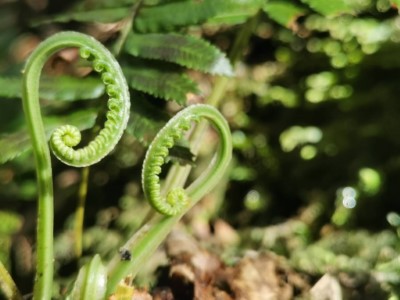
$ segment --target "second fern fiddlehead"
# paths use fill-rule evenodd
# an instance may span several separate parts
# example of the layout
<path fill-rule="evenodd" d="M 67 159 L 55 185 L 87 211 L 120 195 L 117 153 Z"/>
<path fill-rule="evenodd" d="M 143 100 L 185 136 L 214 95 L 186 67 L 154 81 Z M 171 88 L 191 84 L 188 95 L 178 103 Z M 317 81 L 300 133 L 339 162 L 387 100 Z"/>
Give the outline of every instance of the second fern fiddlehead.
<path fill-rule="evenodd" d="M 129 274 L 134 278 L 144 262 L 146 262 L 184 214 L 199 200 L 217 184 L 223 175 L 231 159 L 232 151 L 232 143 L 230 129 L 225 119 L 217 109 L 209 105 L 200 104 L 187 107 L 173 117 L 159 132 L 147 151 L 142 171 L 142 182 L 145 195 L 151 204 L 160 214 L 155 215 L 133 236 L 122 247 L 130 251 L 131 259 L 127 261 L 121 261 L 118 255 L 108 265 L 109 273 L 107 295 L 111 295 L 120 281 Z M 218 134 L 220 142 L 216 153 L 206 169 L 197 179 L 184 189 L 179 187 L 171 188 L 165 197 L 161 191 L 161 185 L 159 176 L 163 165 L 170 149 L 176 141 L 183 137 L 184 133 L 189 130 L 193 122 L 198 122 L 204 119 L 208 120 L 215 129 Z"/>
<path fill-rule="evenodd" d="M 106 87 L 106 91 L 109 96 L 107 119 L 103 128 L 95 138 L 86 146 L 78 150 L 72 149 L 80 142 L 80 133 L 78 129 L 70 125 L 64 126 L 54 131 L 50 143 L 53 151 L 57 158 L 69 165 L 81 167 L 96 163 L 110 152 L 118 142 L 126 126 L 129 116 L 129 93 L 125 78 L 117 62 L 110 52 L 100 43 L 93 38 L 83 34 L 74 32 L 63 32 L 54 35 L 44 41 L 33 51 L 26 64 L 24 72 L 22 93 L 24 110 L 34 152 L 39 193 L 38 200 L 37 249 L 37 266 L 34 293 L 34 299 L 51 299 L 53 268 L 53 194 L 52 173 L 50 155 L 40 110 L 39 93 L 40 74 L 45 63 L 51 55 L 64 48 L 79 47 L 81 57 L 92 62 L 94 70 L 99 73 Z"/>
<path fill-rule="evenodd" d="M 151 144 L 147 152 L 143 166 L 142 177 L 142 182 L 145 195 L 153 207 L 160 213 L 169 216 L 176 215 L 182 212 L 189 205 L 190 201 L 195 201 L 209 191 L 221 177 L 224 170 L 231 157 L 231 140 L 229 127 L 225 120 L 218 110 L 211 106 L 198 104 L 190 106 L 180 112 L 169 121 L 159 132 Z M 179 187 L 173 188 L 167 192 L 165 199 L 161 195 L 160 180 L 159 175 L 162 171 L 162 167 L 169 152 L 169 149 L 173 147 L 175 143 L 183 137 L 184 133 L 190 129 L 192 122 L 198 122 L 203 118 L 207 119 L 216 129 L 220 137 L 221 141 L 219 149 L 206 171 L 185 190 Z"/>

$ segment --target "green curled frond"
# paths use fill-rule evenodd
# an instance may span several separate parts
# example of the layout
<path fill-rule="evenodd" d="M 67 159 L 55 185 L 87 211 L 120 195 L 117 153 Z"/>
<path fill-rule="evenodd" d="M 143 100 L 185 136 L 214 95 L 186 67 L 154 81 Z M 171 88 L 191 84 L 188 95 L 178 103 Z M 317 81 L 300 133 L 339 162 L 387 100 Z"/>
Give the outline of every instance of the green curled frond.
<path fill-rule="evenodd" d="M 41 43 L 31 54 L 26 64 L 23 77 L 22 96 L 24 112 L 35 158 L 39 196 L 38 203 L 37 242 L 36 274 L 33 299 L 51 299 L 53 275 L 53 210 L 53 186 L 50 154 L 40 109 L 39 96 L 39 88 L 40 76 L 44 65 L 51 56 L 61 49 L 75 47 L 80 49 L 80 55 L 93 63 L 94 70 L 100 73 L 106 88 L 107 93 L 110 97 L 108 104 L 107 120 L 97 136 L 86 146 L 80 149 L 73 149 L 80 141 L 80 132 L 76 127 L 69 125 L 56 129 L 53 134 L 50 142 L 53 152 L 60 160 L 69 165 L 79 167 L 89 166 L 99 161 L 113 149 L 121 137 L 128 121 L 130 104 L 128 87 L 121 69 L 114 57 L 103 45 L 90 36 L 75 32 L 61 32 L 50 37 Z"/>
<path fill-rule="evenodd" d="M 231 158 L 232 147 L 231 142 L 230 131 L 227 122 L 217 109 L 209 105 L 198 104 L 187 107 L 174 116 L 159 132 L 151 144 L 146 154 L 142 171 L 142 183 L 144 192 L 146 197 L 154 209 L 164 215 L 171 216 L 180 214 L 193 203 L 199 199 L 213 187 L 220 178 Z M 203 118 L 207 119 L 214 126 L 218 133 L 221 141 L 219 149 L 209 166 L 202 175 L 190 185 L 187 189 L 175 188 L 167 192 L 166 197 L 163 197 L 161 191 L 160 174 L 169 152 L 176 142 L 183 138 L 183 136 L 191 127 L 192 122 L 198 122 Z"/>
<path fill-rule="evenodd" d="M 79 52 L 81 57 L 91 62 L 94 70 L 100 74 L 102 80 L 105 85 L 105 89 L 109 97 L 108 104 L 108 111 L 106 115 L 107 120 L 97 136 L 83 148 L 77 149 L 72 148 L 79 144 L 81 138 L 79 130 L 75 127 L 71 125 L 63 126 L 55 130 L 50 139 L 50 144 L 53 152 L 57 158 L 66 164 L 73 166 L 80 167 L 91 165 L 99 161 L 113 149 L 120 139 L 128 121 L 130 104 L 128 87 L 125 78 L 119 65 L 113 56 L 104 46 L 94 39 L 86 35 L 74 32 L 62 32 L 51 37 L 46 40 L 37 47 L 30 57 L 26 65 L 24 85 L 26 90 L 35 91 L 24 95 L 24 102 L 27 109 L 38 110 L 39 94 L 38 96 L 39 76 L 45 60 L 37 58 L 47 57 L 63 48 L 72 47 L 79 47 Z M 40 116 L 35 113 L 32 119 L 39 120 Z"/>
<path fill-rule="evenodd" d="M 169 210 L 164 213 L 166 215 L 176 215 L 183 211 L 188 205 L 189 204 L 189 200 L 187 195 L 183 188 L 173 188 L 167 193 L 166 200 L 166 207 L 169 207 Z"/>
<path fill-rule="evenodd" d="M 162 166 L 165 162 L 171 148 L 173 147 L 175 143 L 181 139 L 186 131 L 190 129 L 192 121 L 198 121 L 198 118 L 194 115 L 180 113 L 169 121 L 158 133 L 148 149 L 143 166 L 142 175 L 142 181 L 145 193 L 146 196 L 153 208 L 162 214 L 167 215 L 175 215 L 182 211 L 186 206 L 188 202 L 186 193 L 182 188 L 173 189 L 168 192 L 166 199 L 162 199 L 161 192 L 160 180 L 159 176 L 162 170 Z"/>

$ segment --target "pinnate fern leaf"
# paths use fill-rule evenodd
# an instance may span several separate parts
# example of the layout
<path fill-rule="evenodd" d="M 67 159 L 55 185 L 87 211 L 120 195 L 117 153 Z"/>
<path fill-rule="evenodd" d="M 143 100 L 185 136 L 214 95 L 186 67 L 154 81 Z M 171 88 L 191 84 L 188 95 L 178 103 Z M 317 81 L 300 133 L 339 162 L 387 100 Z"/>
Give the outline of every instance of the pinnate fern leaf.
<path fill-rule="evenodd" d="M 233 73 L 231 64 L 223 52 L 206 41 L 192 36 L 172 33 L 168 34 L 130 34 L 125 45 L 125 50 L 132 55 L 146 58 L 163 60 L 179 64 L 186 67 L 216 75 L 221 75 L 232 76 Z"/>
<path fill-rule="evenodd" d="M 171 116 L 165 112 L 163 108 L 158 105 L 154 105 L 151 101 L 148 101 L 149 96 L 142 93 L 138 91 L 133 91 L 132 98 L 136 100 L 132 102 L 132 113 L 127 126 L 127 132 L 132 135 L 141 143 L 147 147 L 154 138 L 157 133 L 165 124 L 169 120 Z"/>
<path fill-rule="evenodd" d="M 199 24 L 204 21 L 216 15 L 218 11 L 229 5 L 230 0 L 179 0 L 181 1 L 168 2 L 154 6 L 145 6 L 140 9 L 139 13 L 134 22 L 135 31 L 144 32 L 149 32 L 170 31 L 180 27 Z"/>
<path fill-rule="evenodd" d="M 70 11 L 65 13 L 59 14 L 34 21 L 32 25 L 39 25 L 56 22 L 60 23 L 64 23 L 72 21 L 83 22 L 111 23 L 119 21 L 123 19 L 130 14 L 130 7 L 117 7 L 115 8 L 111 8 L 99 9 L 84 11 Z"/>
<path fill-rule="evenodd" d="M 247 19 L 255 15 L 265 4 L 266 0 L 228 0 L 223 7 L 219 7 L 218 13 L 207 21 L 208 24 L 217 24 L 232 25 L 244 23 Z"/>
<path fill-rule="evenodd" d="M 6 135 L 0 136 L 0 163 L 4 163 L 15 158 L 31 148 L 30 138 L 26 130 L 19 130 L 19 131 Z M 61 125 L 68 124 L 72 124 L 76 126 L 81 130 L 84 130 L 90 128 L 94 125 L 97 113 L 93 110 L 82 110 L 69 115 L 64 117 L 44 117 L 45 129 L 48 139 L 54 129 Z"/>
<path fill-rule="evenodd" d="M 124 74 L 126 75 L 128 83 L 132 88 L 152 95 L 161 98 L 168 100 L 173 100 L 183 106 L 186 102 L 186 97 L 187 93 L 197 93 L 197 86 L 189 77 L 180 71 L 180 72 L 167 67 L 162 67 L 158 68 L 155 66 L 143 65 L 139 64 L 131 68 L 124 69 Z"/>
<path fill-rule="evenodd" d="M 86 78 L 78 78 L 67 76 L 59 76 L 55 77 L 43 77 L 40 84 L 40 94 L 43 99 L 52 100 L 60 100 L 67 101 L 91 99 L 99 98 L 104 92 L 104 85 L 100 79 L 88 77 Z M 0 77 L 0 97 L 7 98 L 21 98 L 21 77 Z"/>

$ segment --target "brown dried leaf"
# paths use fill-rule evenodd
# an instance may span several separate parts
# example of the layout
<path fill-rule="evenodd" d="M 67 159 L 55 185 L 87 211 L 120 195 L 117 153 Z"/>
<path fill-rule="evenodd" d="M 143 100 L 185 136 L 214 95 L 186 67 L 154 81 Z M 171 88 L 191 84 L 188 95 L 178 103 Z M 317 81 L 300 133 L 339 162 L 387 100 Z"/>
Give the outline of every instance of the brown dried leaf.
<path fill-rule="evenodd" d="M 226 267 L 218 256 L 202 248 L 192 237 L 181 231 L 174 231 L 166 241 L 167 256 L 171 259 L 171 265 L 169 269 L 169 282 L 173 295 L 178 299 L 185 299 L 230 300 L 234 299 L 255 300 L 288 300 L 300 295 L 304 295 L 309 291 L 309 286 L 305 279 L 295 272 L 288 266 L 283 258 L 271 253 L 249 252 L 235 267 Z"/>
<path fill-rule="evenodd" d="M 235 299 L 257 300 L 261 299 L 268 300 L 286 300 L 294 299 L 294 290 L 308 290 L 308 283 L 288 267 L 286 265 L 281 258 L 271 253 L 263 253 L 254 252 L 243 258 L 231 271 L 231 277 L 229 281 L 230 286 L 235 295 Z"/>
<path fill-rule="evenodd" d="M 225 270 L 224 265 L 217 256 L 201 248 L 193 238 L 186 234 L 180 231 L 173 231 L 167 240 L 166 245 L 167 253 L 172 261 L 169 274 L 171 281 L 172 290 L 177 297 L 179 296 L 192 297 L 189 299 L 203 299 L 212 300 L 216 299 L 225 300 L 232 300 L 232 298 L 227 292 L 220 289 L 218 284 L 221 280 L 219 274 Z"/>

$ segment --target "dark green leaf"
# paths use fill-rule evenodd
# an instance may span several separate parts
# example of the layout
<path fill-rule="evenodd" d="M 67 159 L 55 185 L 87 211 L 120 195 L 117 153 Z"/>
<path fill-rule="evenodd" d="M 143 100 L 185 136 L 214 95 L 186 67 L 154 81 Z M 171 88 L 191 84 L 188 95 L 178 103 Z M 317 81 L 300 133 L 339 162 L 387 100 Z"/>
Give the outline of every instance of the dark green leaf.
<path fill-rule="evenodd" d="M 170 117 L 165 111 L 161 109 L 159 105 L 154 105 L 150 102 L 145 99 L 143 94 L 139 92 L 133 92 L 132 96 L 132 105 L 131 116 L 129 120 L 127 128 L 127 132 L 134 136 L 138 140 L 143 144 L 148 145 L 153 139 L 159 130 L 163 127 Z"/>
<path fill-rule="evenodd" d="M 304 14 L 305 10 L 302 8 L 289 2 L 276 0 L 278 1 L 272 1 L 268 2 L 264 5 L 263 9 L 271 19 L 284 26 L 288 28 L 295 29 L 295 22 L 298 17 Z"/>
<path fill-rule="evenodd" d="M 121 20 L 127 16 L 130 12 L 130 7 L 120 7 L 118 8 L 110 8 L 94 10 L 84 11 L 76 11 L 68 12 L 60 14 L 43 19 L 34 21 L 34 25 L 38 25 L 43 24 L 55 22 L 63 23 L 72 21 L 85 22 L 108 23 L 116 22 Z"/>
<path fill-rule="evenodd" d="M 349 13 L 353 13 L 353 7 L 351 1 L 353 0 L 302 0 L 302 1 L 310 6 L 310 8 L 323 15 L 328 16 L 332 16 Z"/>
<path fill-rule="evenodd" d="M 232 76 L 233 72 L 229 61 L 224 54 L 217 48 L 206 41 L 192 36 L 176 34 L 169 34 L 130 34 L 125 45 L 125 50 L 129 53 L 133 55 L 147 58 L 163 60 L 176 63 L 186 67 L 213 74 Z"/>
<path fill-rule="evenodd" d="M 8 161 L 13 159 L 31 148 L 30 138 L 26 130 L 20 130 L 20 131 L 0 137 L 0 163 L 4 163 Z M 76 126 L 81 130 L 84 130 L 93 127 L 97 113 L 93 110 L 82 110 L 67 116 L 49 117 L 45 117 L 44 119 L 46 134 L 49 139 L 52 131 L 61 125 L 68 124 Z"/>
<path fill-rule="evenodd" d="M 180 71 L 172 70 L 161 65 L 160 67 L 148 65 L 138 64 L 132 68 L 124 69 L 124 72 L 127 78 L 128 84 L 134 89 L 151 94 L 151 95 L 168 100 L 173 100 L 183 106 L 186 102 L 186 97 L 187 93 L 196 93 L 197 89 L 196 84 L 186 75 Z"/>
<path fill-rule="evenodd" d="M 68 101 L 99 98 L 104 92 L 104 86 L 99 78 L 78 78 L 66 76 L 60 76 L 58 77 L 45 77 L 41 80 L 40 87 L 40 96 L 45 99 L 50 100 L 59 100 Z M 21 78 L 15 77 L 0 77 L 0 97 L 9 98 L 21 98 L 21 91 L 22 85 Z"/>
<path fill-rule="evenodd" d="M 42 98 L 50 100 L 60 100 L 69 101 L 78 100 L 95 99 L 99 97 L 103 94 L 105 89 L 104 85 L 99 78 L 94 78 L 90 77 L 84 78 L 80 78 L 65 76 L 49 78 L 44 77 L 40 84 L 40 94 Z"/>
<path fill-rule="evenodd" d="M 229 0 L 225 6 L 219 9 L 217 15 L 213 16 L 212 18 L 208 19 L 207 23 L 212 24 L 218 24 L 231 25 L 244 23 L 248 19 L 253 16 L 262 8 L 265 3 L 265 0 Z"/>
<path fill-rule="evenodd" d="M 163 30 L 172 30 L 178 27 L 180 27 L 199 24 L 217 14 L 219 10 L 227 6 L 230 1 L 228 0 L 204 0 L 200 1 L 196 0 L 185 0 L 181 1 L 170 2 L 155 6 L 145 6 L 141 8 L 138 15 L 135 20 L 135 29 L 140 32 L 155 32 Z"/>
<path fill-rule="evenodd" d="M 178 164 L 183 166 L 186 165 L 191 165 L 193 168 L 195 165 L 195 160 L 196 156 L 191 152 L 189 147 L 182 145 L 174 145 L 169 151 L 169 153 L 167 159 L 167 163 L 169 160 L 171 161 Z"/>

